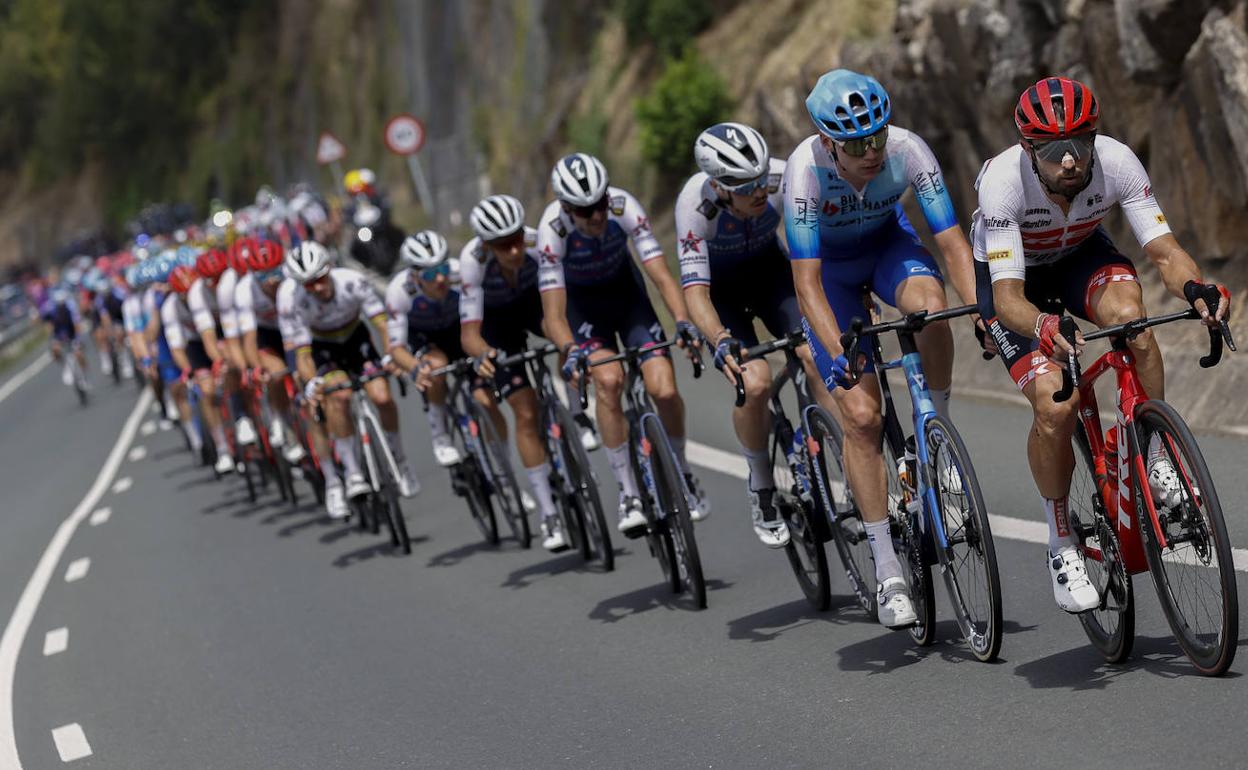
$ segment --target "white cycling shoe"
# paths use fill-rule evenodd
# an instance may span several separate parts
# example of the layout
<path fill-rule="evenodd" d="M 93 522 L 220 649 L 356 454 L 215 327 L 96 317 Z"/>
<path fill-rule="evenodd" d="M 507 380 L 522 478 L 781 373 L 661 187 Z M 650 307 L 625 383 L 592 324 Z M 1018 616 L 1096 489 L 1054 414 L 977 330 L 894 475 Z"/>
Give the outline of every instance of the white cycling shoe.
<path fill-rule="evenodd" d="M 640 531 L 644 531 L 647 526 L 640 499 L 635 497 L 623 497 L 620 501 L 618 531 L 626 535 L 631 535 Z"/>
<path fill-rule="evenodd" d="M 343 486 L 339 484 L 332 486 L 327 486 L 325 490 L 325 501 L 327 513 L 331 519 L 340 520 L 350 517 L 350 511 Z"/>
<path fill-rule="evenodd" d="M 435 459 L 438 464 L 442 467 L 450 467 L 456 465 L 463 459 L 458 449 L 454 444 L 449 434 L 444 434 L 433 438 L 431 442 Z"/>
<path fill-rule="evenodd" d="M 236 422 L 235 427 L 235 435 L 237 443 L 241 446 L 247 446 L 255 443 L 257 438 L 255 429 L 250 419 L 244 416 L 239 418 Z"/>
<path fill-rule="evenodd" d="M 756 491 L 749 491 L 749 495 L 753 528 L 760 541 L 769 548 L 777 549 L 786 547 L 790 543 L 791 535 L 786 523 L 780 515 L 774 504 L 775 489 L 764 489 Z"/>
<path fill-rule="evenodd" d="M 522 506 L 526 512 L 532 512 L 537 510 L 537 503 L 527 490 L 521 490 L 521 502 Z"/>
<path fill-rule="evenodd" d="M 1055 554 L 1046 552 L 1055 600 L 1060 608 L 1069 613 L 1080 613 L 1099 607 L 1100 599 L 1098 591 L 1088 578 L 1082 555 L 1076 546 L 1069 545 L 1062 548 Z"/>
<path fill-rule="evenodd" d="M 1150 487 L 1155 503 L 1159 508 L 1174 509 L 1179 507 L 1187 502 L 1187 494 L 1178 473 L 1168 456 L 1162 455 L 1149 461 L 1147 475 Z M 1193 486 L 1193 494 L 1199 494 L 1198 490 Z"/>
<path fill-rule="evenodd" d="M 601 444 L 595 427 L 589 416 L 583 413 L 574 416 L 574 420 L 580 428 L 580 438 L 583 448 L 587 451 L 595 451 Z"/>
<path fill-rule="evenodd" d="M 877 614 L 880 624 L 889 628 L 900 628 L 912 625 L 916 622 L 917 618 L 906 582 L 903 577 L 892 577 L 884 580 L 877 588 Z"/>
<path fill-rule="evenodd" d="M 548 551 L 552 552 L 559 552 L 565 550 L 569 547 L 560 522 L 557 516 L 552 516 L 541 521 L 541 530 L 543 538 L 542 543 L 542 547 Z"/>
<path fill-rule="evenodd" d="M 365 476 L 362 472 L 355 472 L 347 475 L 345 481 L 345 493 L 347 498 L 352 499 L 366 495 L 372 492 L 372 487 Z"/>
<path fill-rule="evenodd" d="M 214 468 L 215 472 L 219 475 L 224 475 L 233 472 L 236 466 L 233 458 L 228 453 L 222 453 L 218 455 Z"/>
<path fill-rule="evenodd" d="M 398 480 L 401 497 L 408 498 L 414 497 L 421 492 L 421 483 L 406 459 L 404 461 L 397 463 L 400 475 Z"/>
<path fill-rule="evenodd" d="M 697 478 L 690 474 L 684 474 L 688 492 L 686 496 L 692 522 L 699 522 L 709 517 L 711 510 L 711 504 Z"/>

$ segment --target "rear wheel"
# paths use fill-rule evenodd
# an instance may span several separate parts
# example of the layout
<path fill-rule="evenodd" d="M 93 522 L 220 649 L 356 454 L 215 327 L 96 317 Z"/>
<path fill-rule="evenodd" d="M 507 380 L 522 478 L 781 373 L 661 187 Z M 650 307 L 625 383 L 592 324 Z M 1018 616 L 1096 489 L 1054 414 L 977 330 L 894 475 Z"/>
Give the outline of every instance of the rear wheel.
<path fill-rule="evenodd" d="M 1238 642 L 1238 597 L 1231 547 L 1217 493 L 1199 447 L 1184 421 L 1168 403 L 1152 399 L 1137 408 L 1134 421 L 1139 450 L 1148 466 L 1154 440 L 1158 443 L 1161 461 L 1169 460 L 1178 484 L 1177 503 L 1170 505 L 1154 496 L 1149 478 L 1135 478 L 1136 507 L 1144 548 L 1164 614 L 1180 646 L 1202 675 L 1221 675 L 1232 665 Z M 1155 511 L 1164 545 L 1157 535 L 1150 511 Z"/>
<path fill-rule="evenodd" d="M 394 466 L 393 457 L 389 454 L 388 445 L 373 421 L 367 419 L 368 444 L 375 453 L 373 459 L 378 476 L 376 480 L 379 491 L 373 495 L 375 523 L 384 517 L 391 536 L 391 543 L 407 554 L 411 554 L 411 545 L 397 489 L 398 485 L 397 470 Z"/>
<path fill-rule="evenodd" d="M 771 451 L 772 470 L 776 491 L 775 503 L 790 533 L 790 541 L 784 550 L 803 594 L 814 608 L 821 611 L 828 609 L 831 603 L 829 566 L 822 538 L 815 525 L 815 517 L 824 514 L 816 508 L 817 497 L 810 488 L 809 479 L 802 479 L 794 472 L 787 454 L 792 442 L 792 426 L 778 423 L 773 436 Z M 805 464 L 804 457 L 793 456 L 792 463 Z M 800 468 L 800 475 L 806 475 L 806 465 Z"/>
<path fill-rule="evenodd" d="M 580 441 L 580 432 L 569 411 L 561 404 L 556 404 L 551 424 L 558 427 L 558 444 L 567 484 L 572 494 L 572 502 L 579 515 L 582 557 L 586 559 L 598 558 L 606 572 L 614 569 L 614 553 L 597 485 L 594 480 L 588 455 Z"/>
<path fill-rule="evenodd" d="M 655 419 L 645 420 L 645 429 L 658 503 L 664 512 L 664 524 L 671 541 L 678 581 L 687 590 L 698 608 L 705 609 L 707 605 L 707 591 L 683 482 L 677 470 L 676 459 Z"/>
<path fill-rule="evenodd" d="M 874 567 L 870 547 L 862 520 L 849 488 L 842 453 L 842 434 L 839 426 L 829 413 L 821 408 L 809 409 L 807 442 L 808 471 L 825 512 L 831 515 L 828 524 L 851 588 L 864 610 L 872 617 L 876 616 Z"/>
<path fill-rule="evenodd" d="M 531 546 L 531 532 L 527 514 L 522 503 L 522 498 L 513 470 L 507 445 L 501 440 L 492 420 L 487 412 L 474 402 L 473 407 L 473 419 L 479 429 L 482 446 L 481 456 L 484 464 L 483 468 L 492 488 L 494 498 L 513 535 L 523 549 Z"/>

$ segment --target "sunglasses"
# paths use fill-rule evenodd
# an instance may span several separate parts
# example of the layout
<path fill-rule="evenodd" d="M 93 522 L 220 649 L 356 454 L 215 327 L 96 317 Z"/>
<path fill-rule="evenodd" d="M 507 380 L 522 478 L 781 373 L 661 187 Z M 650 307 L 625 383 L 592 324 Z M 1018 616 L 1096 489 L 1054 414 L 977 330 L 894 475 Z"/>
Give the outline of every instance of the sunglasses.
<path fill-rule="evenodd" d="M 1090 156 L 1094 145 L 1096 131 L 1086 133 L 1061 139 L 1040 142 L 1034 141 L 1029 143 L 1036 156 L 1048 162 L 1061 162 L 1067 154 L 1071 154 L 1076 161 Z"/>
<path fill-rule="evenodd" d="M 522 227 L 521 229 L 510 235 L 495 239 L 490 240 L 486 242 L 489 247 L 503 251 L 507 251 L 524 242 L 525 238 L 525 232 Z"/>
<path fill-rule="evenodd" d="M 844 151 L 849 157 L 863 157 L 868 149 L 874 149 L 878 151 L 883 151 L 887 143 L 888 129 L 887 125 L 870 136 L 849 140 L 842 142 L 834 140 L 838 149 Z"/>
<path fill-rule="evenodd" d="M 575 206 L 565 205 L 565 210 L 581 218 L 590 218 L 597 213 L 606 210 L 608 203 L 608 199 L 605 194 L 598 201 L 587 206 Z"/>
<path fill-rule="evenodd" d="M 422 269 L 418 275 L 422 280 L 432 282 L 439 276 L 449 276 L 450 272 L 450 266 L 449 262 L 445 262 L 435 267 Z"/>
<path fill-rule="evenodd" d="M 767 186 L 770 177 L 769 173 L 765 173 L 758 177 L 750 180 L 741 181 L 730 177 L 715 180 L 719 186 L 730 193 L 742 195 L 749 195 L 761 188 Z"/>
<path fill-rule="evenodd" d="M 273 268 L 275 269 L 255 273 L 256 277 L 256 280 L 262 284 L 275 280 L 279 281 L 284 278 L 282 268 Z"/>

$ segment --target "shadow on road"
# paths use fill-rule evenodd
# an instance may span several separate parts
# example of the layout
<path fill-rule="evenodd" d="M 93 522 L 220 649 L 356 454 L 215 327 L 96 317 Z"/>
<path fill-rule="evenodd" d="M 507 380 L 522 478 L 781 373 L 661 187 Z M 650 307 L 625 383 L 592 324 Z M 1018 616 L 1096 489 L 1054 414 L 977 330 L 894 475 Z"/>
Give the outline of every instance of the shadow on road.
<path fill-rule="evenodd" d="M 536 582 L 535 578 L 542 578 L 554 576 L 568 572 L 601 572 L 601 568 L 595 569 L 593 561 L 587 564 L 576 550 L 563 555 L 536 563 L 511 572 L 500 587 L 516 589 L 525 588 Z"/>
<path fill-rule="evenodd" d="M 664 608 L 670 610 L 689 610 L 695 607 L 687 594 L 673 594 L 666 584 L 656 584 L 603 600 L 589 613 L 588 618 L 605 623 L 613 623 L 658 608 Z M 706 581 L 708 592 L 730 588 L 733 584 L 717 579 L 710 579 Z"/>
<path fill-rule="evenodd" d="M 856 598 L 851 595 L 833 595 L 831 609 L 825 612 L 816 611 L 804 598 L 728 621 L 729 639 L 756 642 L 771 641 L 786 632 L 816 622 L 830 622 L 842 624 L 850 621 L 850 615 L 858 607 Z M 867 617 L 860 610 L 856 616 L 865 622 Z"/>
<path fill-rule="evenodd" d="M 406 558 L 402 550 L 392 545 L 387 536 L 380 541 L 368 546 L 345 553 L 335 558 L 332 563 L 335 567 L 342 569 L 370 561 L 379 557 L 392 558 Z M 421 535 L 409 537 L 413 546 L 427 541 L 429 537 Z"/>
<path fill-rule="evenodd" d="M 1108 664 L 1090 645 L 1082 645 L 1022 664 L 1015 668 L 1015 674 L 1026 678 L 1031 687 L 1036 689 L 1103 690 L 1120 678 L 1139 672 L 1144 672 L 1167 679 L 1172 679 L 1198 675 L 1174 639 L 1168 636 L 1158 637 L 1137 636 L 1131 656 L 1127 661 L 1119 664 Z M 1241 674 L 1231 671 L 1222 678 L 1237 678 Z"/>
<path fill-rule="evenodd" d="M 492 545 L 483 540 L 476 540 L 457 547 L 431 557 L 425 566 L 432 567 L 446 567 L 455 566 L 468 557 L 483 552 L 496 552 L 500 546 Z"/>
<path fill-rule="evenodd" d="M 932 655 L 936 655 L 945 661 L 955 663 L 969 662 L 982 665 L 967 646 L 956 621 L 949 619 L 936 622 L 936 640 L 932 646 L 924 648 L 916 645 L 909 633 L 903 630 L 892 631 L 879 627 L 881 635 L 837 649 L 840 669 L 846 671 L 862 671 L 872 674 L 882 674 L 914 664 Z M 1034 630 L 1036 626 L 1025 626 L 1011 620 L 1004 620 L 1003 629 L 1005 637 Z M 863 622 L 876 623 L 863 613 L 853 613 Z M 992 665 L 1001 665 L 1009 660 L 999 657 Z"/>

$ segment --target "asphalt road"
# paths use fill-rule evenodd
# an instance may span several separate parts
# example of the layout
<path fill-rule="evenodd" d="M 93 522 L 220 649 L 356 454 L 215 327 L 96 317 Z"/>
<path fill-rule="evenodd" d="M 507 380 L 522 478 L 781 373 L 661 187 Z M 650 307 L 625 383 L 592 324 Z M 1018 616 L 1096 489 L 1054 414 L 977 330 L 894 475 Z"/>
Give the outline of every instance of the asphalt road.
<path fill-rule="evenodd" d="M 53 730 L 79 725 L 57 733 L 65 749 L 91 752 L 72 766 L 110 768 L 667 767 L 1015 766 L 1241 766 L 1248 746 L 1239 713 L 1248 694 L 1242 656 L 1230 676 L 1215 681 L 1195 676 L 1173 643 L 1147 577 L 1137 578 L 1139 613 L 1136 652 L 1127 665 L 1106 666 L 1051 598 L 1040 544 L 998 538 L 1007 629 L 1000 663 L 979 664 L 965 650 L 943 604 L 938 644 L 925 650 L 867 620 L 837 578 L 833 610 L 816 614 L 802 598 L 782 553 L 763 549 L 749 529 L 741 479 L 706 468 L 699 470 L 716 510 L 697 532 L 711 589 L 707 611 L 695 612 L 660 586 L 660 571 L 638 540 L 621 544 L 614 574 L 584 568 L 576 556 L 486 546 L 428 453 L 417 399 L 403 404 L 407 444 L 425 483 L 424 493 L 404 505 L 417 542 L 410 557 L 393 554 L 387 541 L 326 520 L 315 507 L 285 508 L 272 493 L 253 507 L 237 478 L 215 482 L 210 471 L 193 465 L 176 433 L 155 431 L 151 412 L 134 419 L 138 430 L 98 503 L 80 508 L 136 405 L 134 389 L 101 385 L 83 410 L 48 366 L 0 403 L 0 613 L 13 633 L 12 615 L 61 524 L 79 507 L 78 525 L 63 544 L 13 658 L 12 722 L 22 766 L 33 769 L 63 766 Z M 1016 407 L 959 398 L 952 409 L 972 451 L 989 506 L 995 514 L 1041 521 L 1022 450 L 1028 416 Z M 1236 545 L 1248 544 L 1243 441 L 1202 436 Z M 731 452 L 728 387 L 715 380 L 693 383 L 684 376 L 693 439 Z M 603 456 L 595 454 L 600 478 L 610 478 Z"/>

